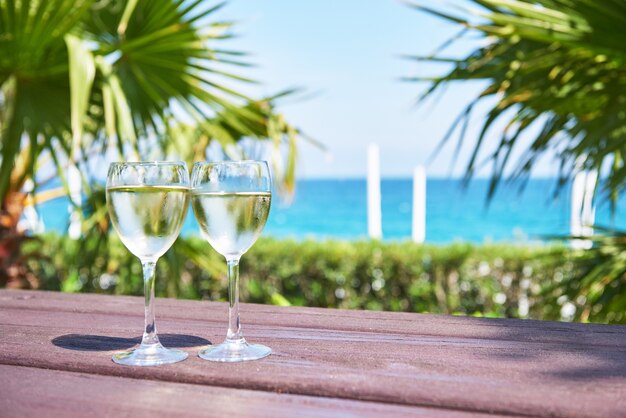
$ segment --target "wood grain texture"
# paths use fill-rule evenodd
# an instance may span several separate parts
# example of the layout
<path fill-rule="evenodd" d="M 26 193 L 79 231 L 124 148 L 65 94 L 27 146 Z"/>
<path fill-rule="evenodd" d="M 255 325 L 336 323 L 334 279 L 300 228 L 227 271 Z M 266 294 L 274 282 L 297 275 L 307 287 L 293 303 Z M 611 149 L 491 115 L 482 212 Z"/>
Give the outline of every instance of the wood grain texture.
<path fill-rule="evenodd" d="M 131 368 L 116 365 L 110 361 L 111 352 L 132 346 L 141 334 L 143 309 L 142 298 L 2 290 L 0 294 L 0 364 L 41 368 L 139 379 L 344 399 L 474 412 L 535 416 L 624 416 L 626 409 L 626 327 L 565 323 L 303 308 L 288 308 L 242 304 L 242 320 L 245 333 L 249 340 L 266 344 L 274 349 L 274 354 L 265 360 L 240 364 L 215 364 L 196 358 L 197 349 L 206 341 L 221 342 L 226 326 L 226 305 L 219 303 L 158 299 L 157 304 L 157 323 L 165 345 L 180 347 L 192 353 L 186 362 L 155 368 Z"/>
<path fill-rule="evenodd" d="M 0 384 L 2 388 L 0 399 L 0 416 L 25 418 L 32 417 L 156 417 L 245 417 L 250 416 L 271 418 L 299 416 L 303 418 L 332 417 L 448 417 L 467 418 L 475 415 L 465 412 L 316 397 L 217 387 L 106 376 L 14 366 L 0 365 Z"/>

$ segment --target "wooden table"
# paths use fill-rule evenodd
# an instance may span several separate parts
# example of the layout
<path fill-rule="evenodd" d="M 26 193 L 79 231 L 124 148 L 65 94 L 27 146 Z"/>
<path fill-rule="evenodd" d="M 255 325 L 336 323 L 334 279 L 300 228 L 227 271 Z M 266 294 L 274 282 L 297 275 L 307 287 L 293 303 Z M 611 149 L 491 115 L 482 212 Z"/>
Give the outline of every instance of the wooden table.
<path fill-rule="evenodd" d="M 242 304 L 243 331 L 249 340 L 269 345 L 275 352 L 265 360 L 235 364 L 215 364 L 196 357 L 198 349 L 209 342 L 221 342 L 226 329 L 226 303 L 157 299 L 157 322 L 163 345 L 185 349 L 191 354 L 186 361 L 172 365 L 142 368 L 115 365 L 111 360 L 111 353 L 129 348 L 139 341 L 143 323 L 143 298 L 45 292 L 0 290 L 0 417 L 55 416 L 258 416 L 269 417 L 372 416 L 421 416 L 425 417 L 495 415 L 626 417 L 626 327 L 377 312 L 285 307 Z"/>

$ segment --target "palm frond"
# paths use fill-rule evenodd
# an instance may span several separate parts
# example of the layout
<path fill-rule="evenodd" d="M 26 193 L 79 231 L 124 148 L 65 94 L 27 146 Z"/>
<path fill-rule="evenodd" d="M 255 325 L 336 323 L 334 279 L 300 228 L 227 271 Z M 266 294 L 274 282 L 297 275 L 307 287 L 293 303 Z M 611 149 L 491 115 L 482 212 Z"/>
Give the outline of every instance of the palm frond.
<path fill-rule="evenodd" d="M 258 100 L 238 92 L 232 82 L 252 83 L 250 78 L 231 69 L 249 65 L 239 59 L 244 53 L 215 47 L 230 36 L 232 23 L 213 19 L 214 14 L 225 4 L 201 1 L 161 0 L 142 2 L 131 0 L 110 0 L 97 3 L 93 0 L 0 1 L 0 88 L 9 105 L 2 109 L 2 161 L 0 165 L 0 201 L 6 192 L 16 156 L 22 144 L 23 133 L 28 133 L 26 141 L 37 151 L 36 138 L 42 136 L 45 143 L 56 141 L 67 153 L 66 158 L 77 160 L 86 137 L 106 149 L 108 143 L 114 143 L 123 158 L 142 158 L 143 143 L 159 138 L 161 159 L 173 150 L 162 139 L 167 137 L 171 123 L 193 120 L 198 131 L 207 138 L 206 147 L 213 140 L 219 141 L 225 148 L 246 138 L 269 139 L 267 124 L 276 117 L 273 98 Z M 300 132 L 286 124 L 282 128 L 282 146 L 294 150 L 294 141 L 287 137 L 287 131 Z M 195 144 L 196 135 L 184 139 Z M 202 159 L 204 152 L 193 154 Z"/>
<path fill-rule="evenodd" d="M 538 158 L 547 153 L 556 153 L 562 171 L 560 177 L 575 173 L 577 169 L 599 169 L 609 161 L 621 161 L 617 156 L 624 152 L 626 142 L 626 49 L 620 40 L 626 35 L 626 9 L 623 2 L 614 0 L 599 2 L 588 0 L 569 1 L 489 0 L 472 0 L 480 9 L 476 12 L 466 10 L 455 16 L 418 5 L 420 10 L 458 23 L 469 29 L 469 33 L 478 33 L 490 40 L 487 45 L 479 47 L 463 59 L 451 60 L 438 56 L 419 58 L 429 62 L 449 61 L 453 68 L 442 76 L 428 80 L 430 87 L 421 99 L 426 99 L 443 86 L 455 81 L 488 81 L 488 87 L 474 102 L 497 99 L 485 120 L 466 168 L 467 178 L 474 176 L 477 156 L 483 150 L 484 135 L 491 135 L 492 125 L 517 126 L 515 134 L 495 133 L 500 136 L 499 145 L 489 158 L 493 161 L 492 180 L 489 197 L 504 177 L 523 179 L 531 172 Z M 614 199 L 626 178 L 622 163 L 610 168 L 602 191 L 607 198 Z M 516 163 L 507 157 L 515 146 L 530 136 L 530 145 L 524 150 L 522 159 Z M 585 161 L 582 165 L 574 166 L 581 158 Z M 467 141 L 466 136 L 459 136 L 459 141 Z"/>
<path fill-rule="evenodd" d="M 435 16 L 456 22 L 490 41 L 463 58 L 454 61 L 438 56 L 420 58 L 426 61 L 449 63 L 453 68 L 445 74 L 426 81 L 431 84 L 422 98 L 426 98 L 453 81 L 486 81 L 488 86 L 469 106 L 488 100 L 495 103 L 487 114 L 466 167 L 466 181 L 475 174 L 478 155 L 484 150 L 484 139 L 498 124 L 506 127 L 498 134 L 500 141 L 486 159 L 494 164 L 487 199 L 492 198 L 499 183 L 506 178 L 525 184 L 539 158 L 547 153 L 555 154 L 559 169 L 557 187 L 562 188 L 580 170 L 595 170 L 604 176 L 601 187 L 596 187 L 611 203 L 613 210 L 626 182 L 626 165 L 623 158 L 626 148 L 626 47 L 622 41 L 626 36 L 626 2 L 619 0 L 471 0 L 481 8 L 476 12 L 464 11 L 460 17 L 419 7 Z M 593 226 L 598 235 L 591 237 L 565 237 L 569 239 L 585 239 L 593 241 L 593 249 L 582 252 L 572 251 L 568 260 L 558 260 L 573 264 L 572 274 L 547 286 L 543 291 L 544 301 L 555 307 L 570 302 L 576 309 L 576 319 L 584 321 L 626 322 L 623 312 L 626 306 L 626 233 Z M 522 152 L 516 162 L 510 157 L 515 147 Z M 472 110 L 466 110 L 458 119 L 467 121 Z M 463 132 L 458 137 L 459 145 L 469 139 Z M 448 140 L 451 130 L 441 143 Z"/>

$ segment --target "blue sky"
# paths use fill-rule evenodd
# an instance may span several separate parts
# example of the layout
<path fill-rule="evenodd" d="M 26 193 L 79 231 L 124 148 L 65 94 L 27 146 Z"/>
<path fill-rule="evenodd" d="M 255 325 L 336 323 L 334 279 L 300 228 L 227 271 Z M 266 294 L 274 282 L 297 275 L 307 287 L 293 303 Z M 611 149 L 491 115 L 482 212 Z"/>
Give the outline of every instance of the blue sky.
<path fill-rule="evenodd" d="M 417 107 L 414 103 L 425 85 L 400 81 L 403 76 L 440 74 L 445 68 L 417 63 L 400 57 L 407 54 L 418 55 L 428 54 L 458 31 L 458 27 L 412 9 L 397 0 L 233 0 L 219 13 L 219 17 L 238 21 L 234 31 L 240 36 L 228 42 L 229 47 L 250 52 L 249 59 L 258 67 L 243 73 L 263 82 L 252 91 L 259 95 L 269 95 L 290 87 L 303 87 L 311 97 L 301 100 L 287 100 L 279 107 L 288 120 L 328 147 L 327 154 L 305 143 L 301 147 L 298 169 L 300 177 L 363 177 L 366 172 L 366 148 L 368 143 L 377 143 L 380 147 L 382 177 L 409 177 L 416 165 L 426 163 L 453 120 L 480 89 L 480 85 L 457 84 L 451 87 L 436 101 Z M 462 150 L 457 165 L 450 165 L 454 146 L 446 147 L 439 157 L 427 166 L 428 176 L 461 175 L 472 145 L 468 142 Z M 473 46 L 467 41 L 451 49 L 450 54 L 462 55 Z M 549 175 L 552 171 L 547 163 L 541 163 L 537 175 Z M 470 137 L 480 127 L 474 122 L 469 131 Z"/>

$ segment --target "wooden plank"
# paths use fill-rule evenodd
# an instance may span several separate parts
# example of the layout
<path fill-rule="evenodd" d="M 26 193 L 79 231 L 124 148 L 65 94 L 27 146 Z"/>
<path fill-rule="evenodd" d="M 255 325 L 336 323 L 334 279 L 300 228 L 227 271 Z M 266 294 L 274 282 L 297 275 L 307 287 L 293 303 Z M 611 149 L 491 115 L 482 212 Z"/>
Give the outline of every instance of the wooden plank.
<path fill-rule="evenodd" d="M 14 366 L 0 365 L 0 384 L 2 388 L 0 399 L 0 416 L 9 417 L 129 417 L 156 416 L 179 417 L 223 417 L 227 416 L 288 417 L 379 417 L 383 416 L 406 417 L 469 417 L 475 415 L 465 412 L 358 401 L 273 393 L 267 392 L 135 379 Z"/>
<path fill-rule="evenodd" d="M 218 343 L 222 339 L 225 326 L 225 304 L 188 301 L 158 300 L 159 332 L 180 335 L 165 342 L 181 346 L 192 354 L 186 362 L 158 368 L 132 368 L 117 366 L 110 361 L 111 350 L 127 348 L 140 333 L 142 322 L 141 298 L 30 292 L 0 291 L 0 363 L 145 379 L 250 389 L 482 412 L 539 416 L 617 416 L 626 409 L 626 327 L 403 314 L 242 305 L 244 328 L 249 339 L 270 345 L 276 352 L 266 360 L 233 365 L 213 364 L 196 358 L 197 346 L 205 338 Z"/>
<path fill-rule="evenodd" d="M 623 347 L 626 336 L 626 326 L 595 324 L 584 324 L 528 320 L 480 318 L 442 315 L 328 309 L 242 304 L 242 322 L 245 329 L 251 328 L 255 325 L 319 329 L 339 331 L 357 331 L 440 337 L 445 336 L 528 342 L 564 343 L 570 345 Z M 135 316 L 139 322 L 143 320 L 143 298 L 124 296 L 106 297 L 94 294 L 68 294 L 57 292 L 27 291 L 0 289 L 0 306 L 8 308 L 43 310 L 92 314 Z M 227 317 L 227 304 L 221 303 L 157 298 L 157 317 L 165 317 L 169 319 L 194 320 L 205 322 L 215 322 L 223 325 Z"/>

